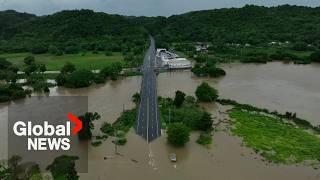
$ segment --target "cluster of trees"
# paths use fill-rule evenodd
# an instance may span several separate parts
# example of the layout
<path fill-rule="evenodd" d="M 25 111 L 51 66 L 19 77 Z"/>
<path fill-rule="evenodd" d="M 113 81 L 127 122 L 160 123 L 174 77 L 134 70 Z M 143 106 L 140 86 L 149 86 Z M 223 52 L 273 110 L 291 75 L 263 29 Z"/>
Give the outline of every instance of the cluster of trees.
<path fill-rule="evenodd" d="M 40 180 L 45 179 L 40 171 L 39 165 L 35 163 L 31 162 L 22 162 L 22 158 L 19 156 L 11 156 L 7 161 L 7 163 L 0 165 L 0 179 L 7 180 Z M 63 156 L 55 157 L 54 161 L 45 169 L 50 171 L 53 179 L 58 180 L 79 180 L 75 166 L 75 161 L 80 158 L 73 156 L 61 155 Z"/>
<path fill-rule="evenodd" d="M 216 58 L 212 57 L 207 54 L 199 52 L 190 52 L 189 58 L 190 56 L 196 60 L 196 64 L 195 65 L 191 70 L 196 76 L 203 76 L 218 77 L 225 76 L 226 74 L 226 73 L 223 69 L 216 66 L 218 61 Z"/>
<path fill-rule="evenodd" d="M 0 80 L 3 80 L 9 83 L 15 83 L 18 77 L 17 73 L 19 69 L 10 62 L 8 61 L 4 58 L 0 58 Z"/>
<path fill-rule="evenodd" d="M 206 62 L 208 63 L 196 63 L 194 67 L 190 70 L 197 76 L 205 76 L 216 77 L 216 78 L 218 77 L 225 76 L 226 74 L 226 73 L 222 68 L 216 67 L 216 63 L 210 62 Z"/>
<path fill-rule="evenodd" d="M 4 102 L 8 101 L 13 100 L 24 98 L 28 95 L 32 94 L 30 90 L 25 90 L 21 87 L 22 86 L 15 83 L 5 84 L 0 83 L 0 102 Z"/>
<path fill-rule="evenodd" d="M 79 159 L 79 158 L 75 156 L 71 156 L 63 155 L 62 156 L 56 157 L 53 162 L 53 163 L 49 165 L 46 169 L 50 171 L 52 175 L 53 179 L 58 180 L 77 180 L 79 179 L 79 175 L 78 177 L 77 172 L 75 166 L 75 161 Z"/>
<path fill-rule="evenodd" d="M 220 97 L 218 95 L 218 91 L 212 87 L 207 83 L 203 82 L 202 84 L 198 86 L 195 93 L 199 101 L 204 102 L 212 102 L 216 100 L 218 99 L 216 98 Z"/>
<path fill-rule="evenodd" d="M 143 59 L 144 59 L 142 51 L 140 53 L 140 51 L 136 53 L 130 53 L 132 52 L 126 53 L 124 53 L 124 60 L 129 66 L 136 67 L 141 64 L 143 63 Z"/>
<path fill-rule="evenodd" d="M 176 91 L 176 95 L 175 95 L 174 99 L 170 98 L 159 98 L 159 100 L 161 115 L 165 123 L 169 125 L 167 126 L 168 134 L 168 143 L 178 146 L 182 146 L 189 141 L 190 131 L 193 130 L 199 130 L 203 132 L 210 133 L 213 129 L 213 121 L 211 117 L 211 114 L 207 112 L 201 108 L 196 100 L 193 96 L 187 96 L 184 92 L 180 91 Z"/>
<path fill-rule="evenodd" d="M 315 51 L 317 52 L 313 52 L 310 56 L 310 60 L 314 62 L 320 62 L 320 51 Z"/>
<path fill-rule="evenodd" d="M 92 71 L 85 69 L 79 69 L 78 71 L 72 63 L 66 63 L 62 68 L 60 72 L 61 72 L 56 78 L 57 85 L 60 86 L 65 86 L 71 88 L 78 88 L 87 87 L 91 85 L 94 82 L 98 84 L 106 82 L 104 81 L 109 78 L 113 80 L 116 80 L 120 74 L 122 70 L 122 66 L 120 62 L 116 62 L 104 68 L 98 73 L 93 73 Z"/>
<path fill-rule="evenodd" d="M 4 164 L 0 164 L 0 179 L 7 180 L 22 180 L 27 179 L 34 180 L 38 180 L 42 179 L 42 177 L 40 173 L 40 169 L 38 164 L 27 162 L 22 163 L 22 158 L 19 156 L 12 156 L 6 161 L 8 162 Z"/>
<path fill-rule="evenodd" d="M 105 135 L 115 137 L 117 138 L 112 142 L 118 145 L 122 145 L 126 144 L 127 140 L 125 136 L 129 131 L 130 129 L 134 124 L 136 120 L 136 109 L 131 109 L 133 110 L 128 110 L 124 111 L 121 115 L 115 122 L 111 124 L 112 123 L 105 122 L 100 129 Z"/>
<path fill-rule="evenodd" d="M 175 123 L 169 124 L 167 131 L 168 137 L 168 142 L 171 144 L 178 146 L 182 146 L 187 143 L 190 139 L 190 130 L 187 126 L 180 122 Z"/>
<path fill-rule="evenodd" d="M 45 64 L 39 63 L 36 62 L 34 56 L 27 56 L 24 60 L 25 67 L 24 70 L 25 76 L 27 81 L 26 84 L 31 86 L 35 92 L 49 92 L 49 84 L 47 83 L 47 79 L 45 78 L 43 74 L 47 69 Z"/>
<path fill-rule="evenodd" d="M 17 99 L 24 98 L 28 95 L 30 95 L 32 91 L 23 89 L 22 86 L 16 83 L 18 76 L 17 71 L 18 73 L 18 68 L 15 66 L 10 62 L 3 58 L 0 58 L 0 80 L 5 81 L 0 83 L 0 102 L 4 102 Z"/>

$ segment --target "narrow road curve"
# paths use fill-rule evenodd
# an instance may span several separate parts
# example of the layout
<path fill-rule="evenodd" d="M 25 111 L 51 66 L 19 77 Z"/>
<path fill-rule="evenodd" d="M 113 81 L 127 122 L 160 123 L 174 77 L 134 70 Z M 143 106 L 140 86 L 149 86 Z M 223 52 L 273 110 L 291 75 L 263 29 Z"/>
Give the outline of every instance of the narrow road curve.
<path fill-rule="evenodd" d="M 139 106 L 138 111 L 136 125 L 136 133 L 146 139 L 148 143 L 162 135 L 161 132 L 160 119 L 157 98 L 157 85 L 156 74 L 155 70 L 157 65 L 155 55 L 155 44 L 154 39 L 150 36 L 150 46 L 145 55 L 142 69 L 143 73 L 143 77 L 141 86 L 140 97 L 141 97 Z"/>

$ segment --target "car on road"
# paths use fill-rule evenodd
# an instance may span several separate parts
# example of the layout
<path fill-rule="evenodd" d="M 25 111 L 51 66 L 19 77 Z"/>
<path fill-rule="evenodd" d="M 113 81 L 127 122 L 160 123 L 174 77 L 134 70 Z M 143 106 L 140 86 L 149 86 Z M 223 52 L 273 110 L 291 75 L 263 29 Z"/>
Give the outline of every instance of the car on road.
<path fill-rule="evenodd" d="M 172 162 L 176 162 L 177 161 L 177 157 L 175 153 L 171 153 L 169 156 L 170 161 Z"/>

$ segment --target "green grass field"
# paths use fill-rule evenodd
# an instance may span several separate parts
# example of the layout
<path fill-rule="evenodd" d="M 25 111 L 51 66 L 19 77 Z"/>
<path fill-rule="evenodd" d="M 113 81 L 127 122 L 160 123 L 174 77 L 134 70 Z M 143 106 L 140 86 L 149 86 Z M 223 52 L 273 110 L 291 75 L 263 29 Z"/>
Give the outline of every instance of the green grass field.
<path fill-rule="evenodd" d="M 283 163 L 287 164 L 294 163 L 298 163 L 302 162 L 306 160 L 311 160 L 320 161 L 320 139 L 317 135 L 307 131 L 301 128 L 298 128 L 292 125 L 275 118 L 265 116 L 265 115 L 244 111 L 236 109 L 233 109 L 230 113 L 230 117 L 235 120 L 235 126 L 232 130 L 233 133 L 243 138 L 244 143 L 249 147 L 253 148 L 268 160 L 277 163 Z"/>
<path fill-rule="evenodd" d="M 37 62 L 46 64 L 47 68 L 47 70 L 51 71 L 60 70 L 63 65 L 67 62 L 71 62 L 71 63 L 75 64 L 76 68 L 79 69 L 88 69 L 92 70 L 97 69 L 101 69 L 104 67 L 109 65 L 114 62 L 123 62 L 123 56 L 122 54 L 118 52 L 112 54 L 114 55 L 110 56 L 106 56 L 104 53 L 94 54 L 90 52 L 83 54 L 82 53 L 76 54 L 66 54 L 61 56 L 57 56 L 49 54 L 32 55 L 35 57 L 36 61 Z M 0 57 L 6 58 L 9 61 L 16 65 L 21 69 L 23 69 L 24 65 L 23 59 L 28 56 L 32 54 L 28 53 L 16 53 L 14 54 L 0 54 Z"/>

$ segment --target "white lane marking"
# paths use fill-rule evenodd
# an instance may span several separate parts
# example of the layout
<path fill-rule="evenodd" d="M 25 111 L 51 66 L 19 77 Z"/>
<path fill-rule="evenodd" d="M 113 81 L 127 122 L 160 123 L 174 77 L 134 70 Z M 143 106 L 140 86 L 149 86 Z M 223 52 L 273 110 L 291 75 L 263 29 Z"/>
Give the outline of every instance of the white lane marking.
<path fill-rule="evenodd" d="M 149 132 L 149 103 L 148 105 L 149 101 L 149 98 L 147 98 L 147 141 L 149 144 L 148 132 L 149 134 L 148 130 Z"/>
<path fill-rule="evenodd" d="M 157 109 L 158 111 L 157 104 L 157 94 L 156 96 L 157 92 L 157 82 L 155 79 L 155 106 L 156 110 L 155 108 L 156 113 L 156 117 L 157 131 L 157 137 L 159 137 L 159 127 L 158 117 L 158 113 Z"/>

